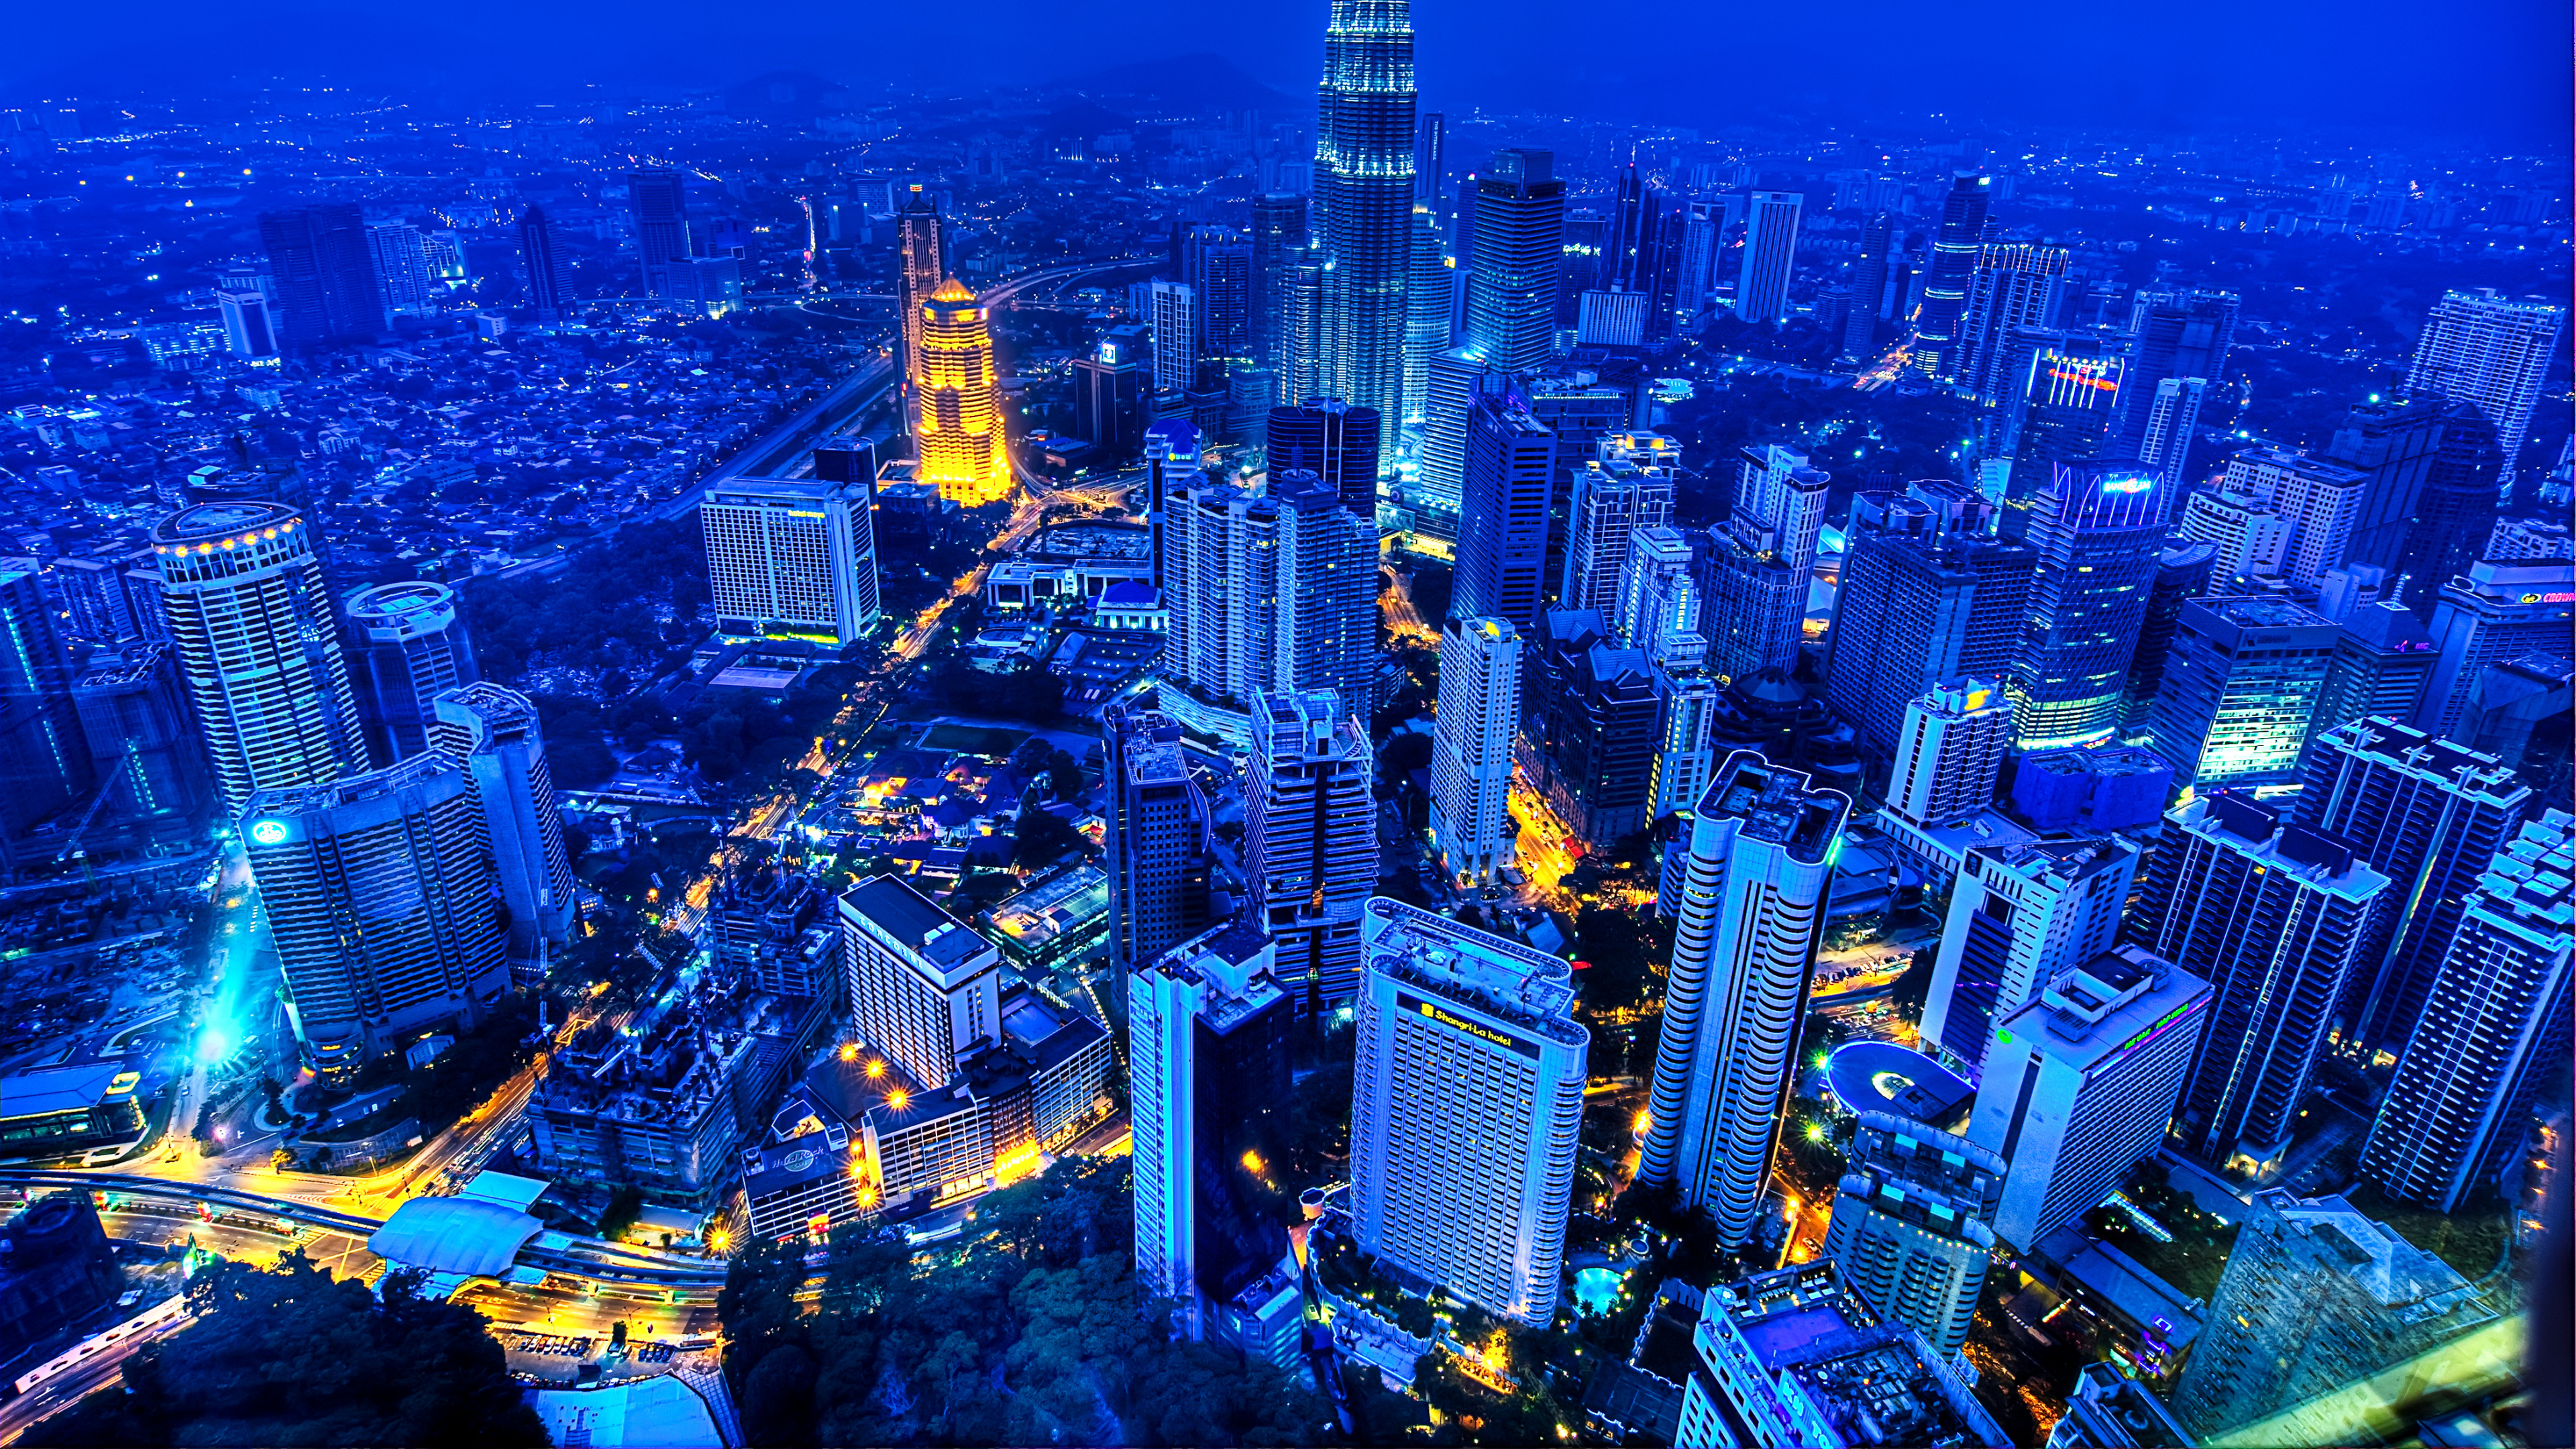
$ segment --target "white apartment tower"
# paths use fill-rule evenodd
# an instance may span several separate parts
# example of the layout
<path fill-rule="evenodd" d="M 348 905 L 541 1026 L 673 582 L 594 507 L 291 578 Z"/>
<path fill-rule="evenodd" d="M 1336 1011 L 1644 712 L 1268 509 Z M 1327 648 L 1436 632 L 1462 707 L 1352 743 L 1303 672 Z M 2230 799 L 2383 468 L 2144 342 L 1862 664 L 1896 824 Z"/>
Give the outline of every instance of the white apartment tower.
<path fill-rule="evenodd" d="M 1887 798 L 1889 810 L 1915 827 L 1929 829 L 1961 823 L 1988 807 L 2011 739 L 2012 707 L 1996 680 L 1962 678 L 1942 681 L 1907 706 Z"/>
<path fill-rule="evenodd" d="M 898 877 L 883 874 L 850 887 L 837 902 L 855 1037 L 883 1053 L 926 1090 L 945 1086 L 956 1075 L 958 1062 L 978 1041 L 999 1038 L 1000 958 L 999 949 Z"/>
<path fill-rule="evenodd" d="M 2121 835 L 1967 848 L 1952 893 L 1920 1027 L 1923 1047 L 1972 1078 L 1978 1074 L 1997 1024 L 2062 972 L 2111 947 L 2138 863 L 2139 847 Z"/>
<path fill-rule="evenodd" d="M 2510 299 L 2493 289 L 2451 290 L 2430 310 L 2405 382 L 2409 395 L 2435 393 L 2476 405 L 2495 428 L 2504 461 L 2498 480 L 2500 494 L 2511 488 L 2516 464 L 2567 314 L 2563 305 L 2538 299 Z"/>
<path fill-rule="evenodd" d="M 1508 619 L 1488 618 L 1452 619 L 1443 630 L 1439 659 L 1440 703 L 1435 723 L 1430 820 L 1433 843 L 1451 877 L 1477 885 L 1490 884 L 1510 858 L 1515 833 L 1508 810 L 1514 740 L 1520 715 L 1522 640 Z"/>
<path fill-rule="evenodd" d="M 1340 695 L 1327 690 L 1259 696 L 1252 702 L 1244 854 L 1254 905 L 1264 930 L 1277 945 L 1275 971 L 1303 1012 L 1346 1004 L 1359 989 L 1362 908 L 1378 876 L 1371 752 L 1364 726 L 1343 709 Z"/>
<path fill-rule="evenodd" d="M 1201 352 L 1203 321 L 1197 292 L 1187 284 L 1165 280 L 1150 282 L 1148 319 L 1153 345 L 1153 380 L 1155 391 L 1187 391 L 1196 385 L 1196 367 Z"/>
<path fill-rule="evenodd" d="M 873 529 L 871 480 L 734 478 L 710 488 L 699 510 L 709 568 L 711 607 L 720 629 L 739 634 L 815 635 L 846 645 L 871 633 L 880 619 L 879 578 Z"/>
<path fill-rule="evenodd" d="M 1802 576 L 1814 565 L 1828 502 L 1831 474 L 1810 466 L 1808 456 L 1777 444 L 1743 448 L 1739 461 L 1737 489 L 1726 529 L 1746 550 L 1771 556 Z"/>

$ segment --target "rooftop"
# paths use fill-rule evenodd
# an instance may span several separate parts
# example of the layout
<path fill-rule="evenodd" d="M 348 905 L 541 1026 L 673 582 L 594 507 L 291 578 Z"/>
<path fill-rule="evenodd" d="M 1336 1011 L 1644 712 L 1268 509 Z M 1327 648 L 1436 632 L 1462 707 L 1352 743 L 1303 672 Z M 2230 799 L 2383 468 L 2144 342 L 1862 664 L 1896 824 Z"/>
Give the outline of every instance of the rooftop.
<path fill-rule="evenodd" d="M 1746 821 L 1742 832 L 1750 838 L 1785 845 L 1792 859 L 1810 863 L 1822 862 L 1839 834 L 1850 809 L 1849 799 L 1837 791 L 1811 789 L 1807 774 L 1775 766 L 1755 750 L 1738 750 L 1727 757 L 1699 805 L 1702 818 L 1739 817 Z"/>
<path fill-rule="evenodd" d="M 882 874 L 852 886 L 842 897 L 842 911 L 862 917 L 880 932 L 936 965 L 955 966 L 994 949 L 988 941 L 900 877 Z"/>

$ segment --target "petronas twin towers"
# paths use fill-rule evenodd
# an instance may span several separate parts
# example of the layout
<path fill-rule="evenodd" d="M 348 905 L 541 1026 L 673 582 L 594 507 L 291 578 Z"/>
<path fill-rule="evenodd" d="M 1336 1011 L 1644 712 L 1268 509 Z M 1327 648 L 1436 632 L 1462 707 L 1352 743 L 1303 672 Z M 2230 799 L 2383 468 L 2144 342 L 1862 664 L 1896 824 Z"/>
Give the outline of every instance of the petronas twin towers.
<path fill-rule="evenodd" d="M 1314 178 L 1314 230 L 1323 258 L 1318 390 L 1376 410 L 1381 419 L 1379 473 L 1389 472 L 1406 405 L 1404 359 L 1407 272 L 1414 199 L 1415 90 L 1409 0 L 1332 0 L 1321 83 Z"/>

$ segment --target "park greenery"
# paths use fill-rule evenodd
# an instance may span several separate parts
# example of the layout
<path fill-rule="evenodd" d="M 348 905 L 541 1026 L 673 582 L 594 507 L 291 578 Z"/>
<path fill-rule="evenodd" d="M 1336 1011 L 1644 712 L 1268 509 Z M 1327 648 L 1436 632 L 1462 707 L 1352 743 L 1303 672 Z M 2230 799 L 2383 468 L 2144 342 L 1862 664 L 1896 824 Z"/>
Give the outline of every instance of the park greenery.
<path fill-rule="evenodd" d="M 407 1275 L 388 1278 L 381 1299 L 355 1278 L 335 1278 L 297 1250 L 268 1267 L 218 1260 L 200 1271 L 186 1289 L 194 1322 L 125 1362 L 122 1388 L 106 1388 L 34 1426 L 21 1442 L 31 1446 L 273 1445 L 542 1446 L 549 1442 L 543 1427 L 509 1375 L 503 1350 L 474 1309 L 421 1296 Z"/>

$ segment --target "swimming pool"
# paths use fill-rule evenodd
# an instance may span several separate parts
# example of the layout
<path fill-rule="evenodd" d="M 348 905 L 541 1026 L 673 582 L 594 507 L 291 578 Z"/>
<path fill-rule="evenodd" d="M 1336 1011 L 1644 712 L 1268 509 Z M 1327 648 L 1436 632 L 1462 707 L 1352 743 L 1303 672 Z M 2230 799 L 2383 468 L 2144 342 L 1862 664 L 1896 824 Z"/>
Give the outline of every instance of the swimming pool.
<path fill-rule="evenodd" d="M 1619 1300 L 1622 1275 L 1606 1267 L 1590 1267 L 1578 1271 L 1575 1277 L 1574 1291 L 1579 1306 L 1585 1311 L 1598 1314 L 1607 1314 L 1615 1309 Z"/>

